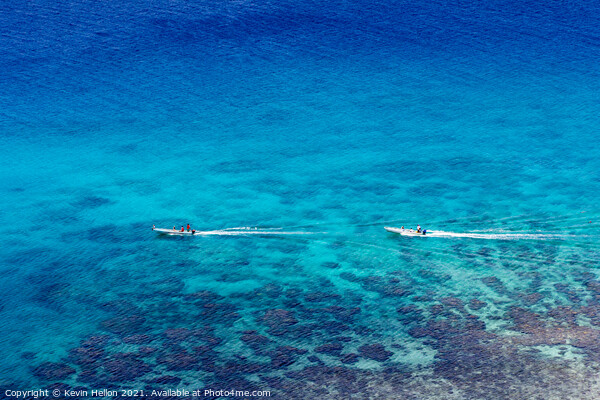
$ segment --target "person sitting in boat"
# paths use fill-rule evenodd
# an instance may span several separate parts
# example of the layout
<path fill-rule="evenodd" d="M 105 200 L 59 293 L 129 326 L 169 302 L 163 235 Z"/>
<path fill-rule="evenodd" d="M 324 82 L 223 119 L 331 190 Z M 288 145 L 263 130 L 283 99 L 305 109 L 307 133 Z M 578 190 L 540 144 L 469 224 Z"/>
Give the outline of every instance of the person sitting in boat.
<path fill-rule="evenodd" d="M 427 230 L 425 229 L 423 229 L 423 235 L 426 235 Z"/>
<path fill-rule="evenodd" d="M 196 234 L 195 233 L 195 231 L 193 228 L 191 232 L 192 232 L 192 235 Z"/>
<path fill-rule="evenodd" d="M 175 226 L 174 225 L 172 229 L 175 231 L 177 230 Z"/>
<path fill-rule="evenodd" d="M 190 229 L 190 225 L 188 222 L 187 226 L 187 230 L 189 233 Z"/>
<path fill-rule="evenodd" d="M 404 230 L 404 226 L 402 226 L 401 229 Z"/>
<path fill-rule="evenodd" d="M 184 226 L 182 226 L 180 231 L 183 232 L 184 232 Z"/>
<path fill-rule="evenodd" d="M 417 227 L 417 232 L 416 230 L 417 233 L 421 233 L 421 227 L 419 224 Z"/>

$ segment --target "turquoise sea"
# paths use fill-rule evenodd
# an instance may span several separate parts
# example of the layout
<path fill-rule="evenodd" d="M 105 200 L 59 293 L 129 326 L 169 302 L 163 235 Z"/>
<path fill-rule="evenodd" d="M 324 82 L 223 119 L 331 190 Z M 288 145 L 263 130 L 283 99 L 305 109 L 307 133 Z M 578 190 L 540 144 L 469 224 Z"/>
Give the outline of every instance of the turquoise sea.
<path fill-rule="evenodd" d="M 274 399 L 593 399 L 599 397 L 600 340 L 600 142 L 598 138 L 600 107 L 600 11 L 594 3 L 428 2 L 258 2 L 246 1 L 151 2 L 7 1 L 0 16 L 0 276 L 0 387 L 12 390 L 67 389 L 197 389 L 268 391 Z M 459 234 L 454 237 L 411 238 L 385 232 L 383 226 L 417 226 Z M 158 235 L 150 228 L 187 225 L 202 231 L 218 230 L 224 234 L 187 237 Z"/>

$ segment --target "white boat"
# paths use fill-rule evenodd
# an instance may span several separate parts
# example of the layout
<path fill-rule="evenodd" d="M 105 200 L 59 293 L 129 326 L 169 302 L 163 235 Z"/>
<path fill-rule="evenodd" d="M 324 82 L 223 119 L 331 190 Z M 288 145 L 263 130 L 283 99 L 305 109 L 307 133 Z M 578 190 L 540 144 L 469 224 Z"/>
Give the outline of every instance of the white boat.
<path fill-rule="evenodd" d="M 173 235 L 190 235 L 197 234 L 201 233 L 197 231 L 193 234 L 192 231 L 185 231 L 169 229 L 159 228 L 153 228 L 153 231 L 164 234 Z"/>
<path fill-rule="evenodd" d="M 405 236 L 427 237 L 427 235 L 422 233 L 418 233 L 414 230 L 412 229 L 406 229 L 391 227 L 384 227 L 385 230 L 389 232 L 396 233 Z"/>

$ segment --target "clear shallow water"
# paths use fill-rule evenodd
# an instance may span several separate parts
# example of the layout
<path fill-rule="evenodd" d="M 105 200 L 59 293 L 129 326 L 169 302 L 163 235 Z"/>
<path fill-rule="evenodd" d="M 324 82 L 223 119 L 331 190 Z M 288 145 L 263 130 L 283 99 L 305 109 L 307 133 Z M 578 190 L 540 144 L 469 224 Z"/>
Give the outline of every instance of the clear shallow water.
<path fill-rule="evenodd" d="M 277 398 L 340 397 L 472 398 L 595 397 L 598 329 L 598 147 L 597 10 L 581 5 L 568 9 L 494 3 L 481 10 L 440 4 L 240 3 L 107 4 L 73 3 L 67 8 L 45 2 L 11 4 L 3 22 L 1 45 L 6 54 L 2 67 L 0 238 L 2 242 L 0 374 L 2 386 L 26 388 L 60 383 L 91 388 L 229 387 L 271 390 Z M 168 227 L 189 223 L 201 230 L 247 227 L 314 232 L 310 235 L 160 237 L 150 230 L 151 224 Z M 383 226 L 416 226 L 458 233 L 568 235 L 537 240 L 488 240 L 468 238 L 403 238 L 383 231 Z"/>

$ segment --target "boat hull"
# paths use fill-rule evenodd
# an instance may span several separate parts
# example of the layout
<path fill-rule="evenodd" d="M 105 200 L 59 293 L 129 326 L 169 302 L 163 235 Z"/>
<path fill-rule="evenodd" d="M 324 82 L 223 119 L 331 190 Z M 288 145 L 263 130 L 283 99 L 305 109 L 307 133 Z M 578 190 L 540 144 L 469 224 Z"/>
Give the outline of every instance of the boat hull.
<path fill-rule="evenodd" d="M 389 232 L 396 233 L 402 235 L 402 236 L 427 237 L 427 235 L 422 233 L 417 233 L 417 232 L 405 229 L 398 228 L 392 227 L 384 227 L 385 230 Z"/>
<path fill-rule="evenodd" d="M 175 235 L 184 236 L 190 236 L 194 234 L 190 231 L 184 231 L 169 229 L 158 228 L 154 228 L 153 231 L 154 231 L 161 234 Z M 194 233 L 198 235 L 198 232 Z"/>

